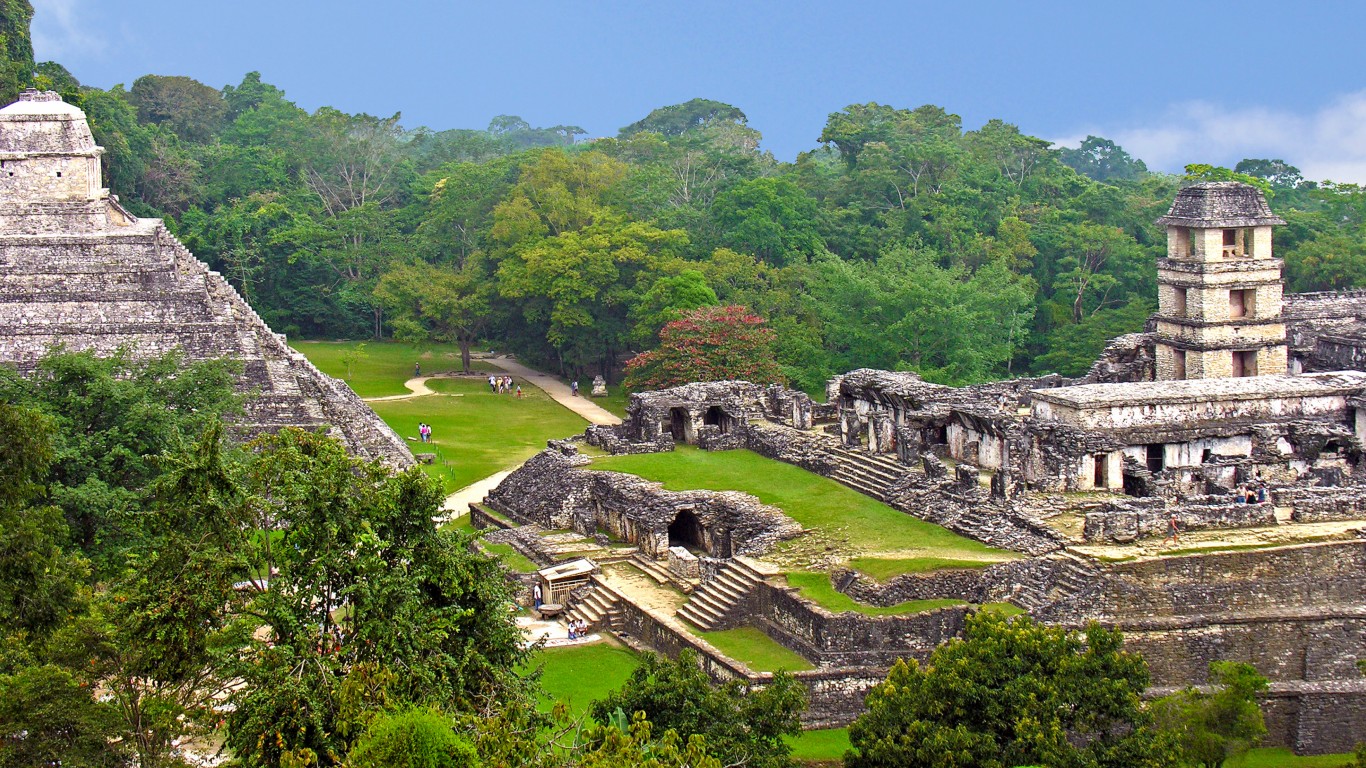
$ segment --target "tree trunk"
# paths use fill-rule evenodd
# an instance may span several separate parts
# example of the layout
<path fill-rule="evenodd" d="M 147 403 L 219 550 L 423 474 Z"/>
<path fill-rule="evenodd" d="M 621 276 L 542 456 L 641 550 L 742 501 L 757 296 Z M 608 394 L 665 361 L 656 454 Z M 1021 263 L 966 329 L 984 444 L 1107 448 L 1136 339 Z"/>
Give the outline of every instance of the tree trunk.
<path fill-rule="evenodd" d="M 462 369 L 463 373 L 468 374 L 471 372 L 471 341 L 467 339 L 462 338 L 459 342 L 461 353 Z"/>

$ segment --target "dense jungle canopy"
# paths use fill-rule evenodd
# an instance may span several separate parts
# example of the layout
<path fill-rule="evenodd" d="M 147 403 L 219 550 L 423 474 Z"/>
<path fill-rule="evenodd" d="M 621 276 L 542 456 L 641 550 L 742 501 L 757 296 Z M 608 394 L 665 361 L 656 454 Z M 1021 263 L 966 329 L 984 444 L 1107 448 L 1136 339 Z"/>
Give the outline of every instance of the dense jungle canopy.
<path fill-rule="evenodd" d="M 738 107 L 702 98 L 658 109 L 609 138 L 586 138 L 576 126 L 533 127 L 517 116 L 496 116 L 484 130 L 404 128 L 399 117 L 302 110 L 255 72 L 221 91 L 185 77 L 149 75 L 106 91 L 82 86 L 59 65 L 39 64 L 37 82 L 85 109 L 105 154 L 107 184 L 139 215 L 161 216 L 195 253 L 226 275 L 276 330 L 302 337 L 427 339 L 498 346 L 565 374 L 617 376 L 630 355 L 656 347 L 661 328 L 687 310 L 710 305 L 742 305 L 769 324 L 782 373 L 792 384 L 815 391 L 830 374 L 860 366 L 912 370 L 941 383 L 962 383 L 1033 372 L 1083 373 L 1110 336 L 1139 331 L 1155 306 L 1155 261 L 1165 249 L 1165 233 L 1154 225 L 1185 178 L 1244 178 L 1259 183 L 1288 222 L 1276 240 L 1291 291 L 1338 289 L 1366 285 L 1366 193 L 1354 185 L 1310 182 L 1282 160 L 1248 159 L 1233 170 L 1192 165 L 1186 177 L 1154 173 L 1111 141 L 1091 136 L 1078 149 L 1057 149 L 999 119 L 966 132 L 959 117 L 937 106 L 850 105 L 832 114 L 813 148 L 788 164 L 761 150 L 761 136 Z"/>

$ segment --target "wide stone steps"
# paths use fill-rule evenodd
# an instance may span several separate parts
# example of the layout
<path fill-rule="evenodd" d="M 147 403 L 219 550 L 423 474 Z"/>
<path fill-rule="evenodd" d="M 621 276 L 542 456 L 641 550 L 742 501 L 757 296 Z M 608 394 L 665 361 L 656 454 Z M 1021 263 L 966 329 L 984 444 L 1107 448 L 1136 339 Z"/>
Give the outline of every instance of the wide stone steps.
<path fill-rule="evenodd" d="M 620 626 L 621 619 L 620 598 L 615 594 L 599 588 L 593 588 L 583 597 L 575 601 L 566 613 L 568 619 L 582 619 L 590 629 L 614 631 Z"/>
<path fill-rule="evenodd" d="M 765 577 L 740 560 L 731 560 L 726 563 L 714 578 L 704 583 L 678 611 L 677 615 L 704 631 L 715 629 L 728 619 L 734 612 L 753 593 L 755 586 Z"/>
<path fill-rule="evenodd" d="M 629 563 L 644 573 L 656 582 L 662 585 L 678 586 L 666 568 L 642 554 L 638 553 L 630 558 Z"/>

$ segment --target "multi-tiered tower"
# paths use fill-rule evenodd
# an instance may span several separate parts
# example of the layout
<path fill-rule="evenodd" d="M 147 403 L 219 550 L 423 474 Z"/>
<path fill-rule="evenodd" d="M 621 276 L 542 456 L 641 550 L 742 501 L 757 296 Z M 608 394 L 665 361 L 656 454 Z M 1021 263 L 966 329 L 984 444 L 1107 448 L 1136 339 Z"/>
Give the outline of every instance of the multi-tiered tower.
<path fill-rule="evenodd" d="M 1169 254 L 1158 262 L 1159 308 L 1157 317 L 1156 376 L 1158 380 L 1219 378 L 1287 373 L 1286 329 L 1281 314 L 1283 288 L 1282 261 L 1272 257 L 1272 226 L 1286 223 L 1272 213 L 1260 189 L 1240 182 L 1203 182 L 1181 189 L 1170 209 L 1157 223 L 1167 226 Z"/>

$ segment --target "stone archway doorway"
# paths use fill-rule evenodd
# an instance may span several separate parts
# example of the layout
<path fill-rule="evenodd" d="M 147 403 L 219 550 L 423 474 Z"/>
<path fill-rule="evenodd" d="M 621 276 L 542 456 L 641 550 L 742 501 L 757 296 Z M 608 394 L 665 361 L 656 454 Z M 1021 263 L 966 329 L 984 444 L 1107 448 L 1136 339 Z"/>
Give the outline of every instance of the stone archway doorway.
<path fill-rule="evenodd" d="M 668 527 L 668 538 L 670 547 L 681 546 L 694 551 L 707 552 L 705 532 L 701 523 L 693 511 L 685 509 L 680 511 Z"/>

